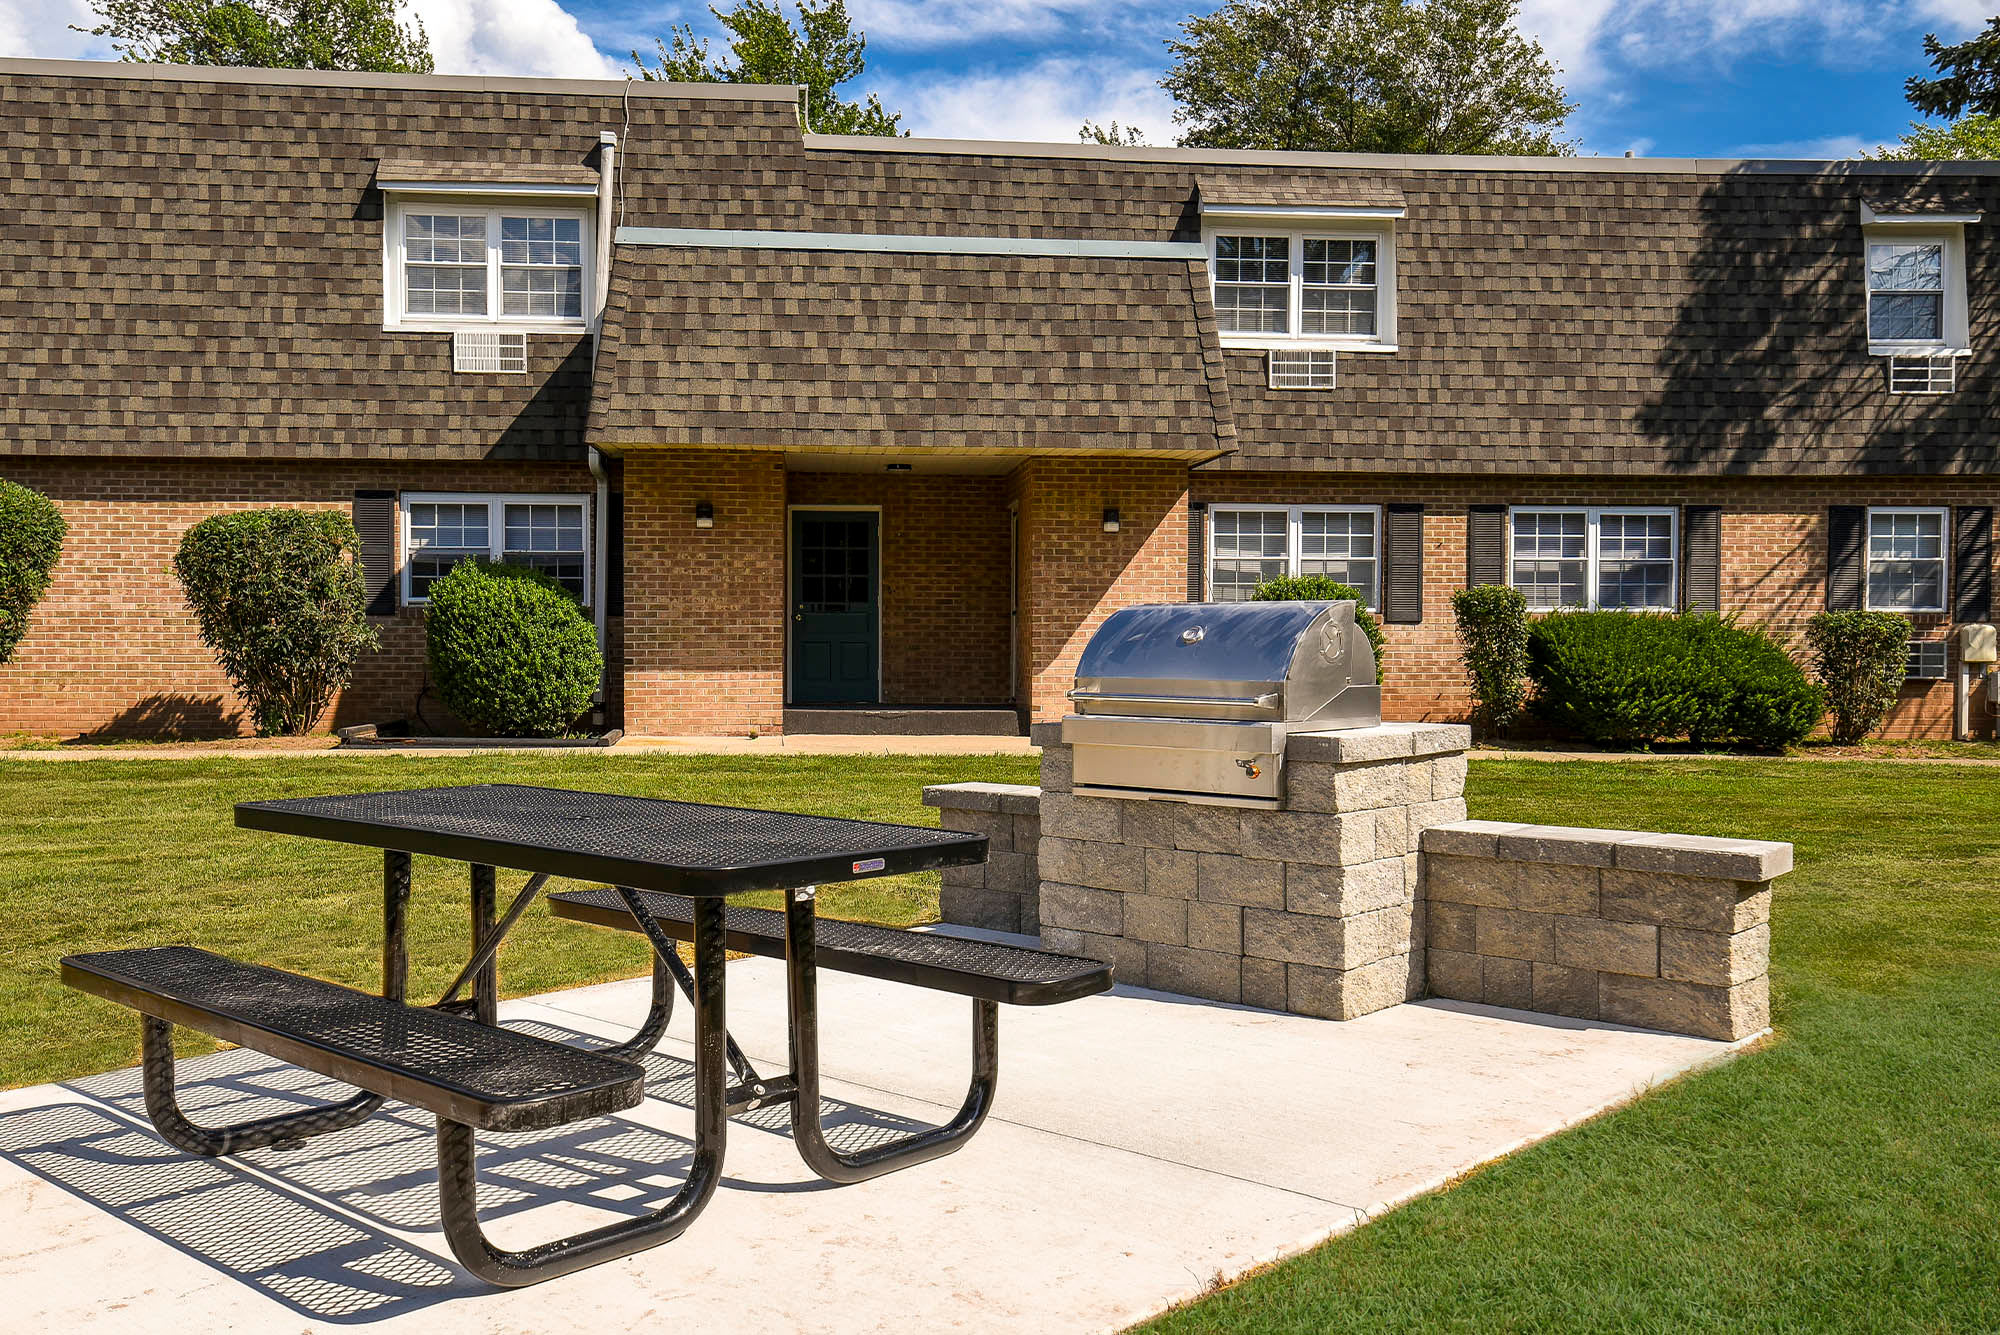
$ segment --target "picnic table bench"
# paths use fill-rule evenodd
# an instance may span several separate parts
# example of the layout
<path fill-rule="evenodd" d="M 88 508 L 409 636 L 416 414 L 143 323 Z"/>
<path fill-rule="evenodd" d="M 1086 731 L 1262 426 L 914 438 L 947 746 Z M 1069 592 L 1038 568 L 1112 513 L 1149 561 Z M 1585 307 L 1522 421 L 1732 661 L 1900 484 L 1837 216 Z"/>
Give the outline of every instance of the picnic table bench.
<path fill-rule="evenodd" d="M 851 1183 L 955 1151 L 989 1113 L 997 1078 L 997 1006 L 1055 1004 L 1109 988 L 1109 965 L 1031 949 L 816 918 L 816 885 L 984 861 L 985 837 L 936 829 L 513 785 L 478 785 L 239 804 L 238 825 L 384 849 L 384 990 L 382 996 L 184 946 L 93 952 L 63 959 L 63 981 L 141 1012 L 145 1106 L 164 1139 L 195 1155 L 222 1155 L 344 1129 L 394 1098 L 436 1115 L 442 1228 L 455 1255 L 474 1275 L 499 1286 L 530 1284 L 666 1242 L 684 1230 L 717 1189 L 730 1114 L 786 1102 L 800 1156 L 821 1177 Z M 654 1047 L 669 1020 L 676 988 L 688 995 L 695 1019 L 695 1152 L 681 1189 L 659 1210 L 515 1252 L 486 1239 L 477 1216 L 475 1132 L 536 1130 L 632 1108 L 645 1097 L 645 1071 L 632 1060 Z M 817 970 L 822 967 L 963 995 L 973 1000 L 972 1079 L 961 1110 L 946 1123 L 849 1154 L 831 1148 L 820 1125 Z M 587 1050 L 498 1027 L 496 952 L 509 930 L 556 874 L 611 886 L 548 896 L 556 916 L 645 934 L 654 952 L 652 1001 L 635 1035 L 601 1050 Z M 171 1027 L 178 1023 L 357 1087 L 357 1094 L 333 1104 L 218 1128 L 199 1127 L 182 1114 L 176 1098 Z M 473 954 L 437 1004 L 407 1004 L 406 914 L 413 854 L 469 862 Z M 728 948 L 786 959 L 790 1070 L 780 1078 L 759 1075 L 726 1029 L 724 962 Z M 531 873 L 504 915 L 496 915 L 496 868 Z M 785 891 L 783 912 L 726 904 L 728 897 L 765 888 Z M 677 941 L 693 944 L 693 970 L 681 961 Z"/>

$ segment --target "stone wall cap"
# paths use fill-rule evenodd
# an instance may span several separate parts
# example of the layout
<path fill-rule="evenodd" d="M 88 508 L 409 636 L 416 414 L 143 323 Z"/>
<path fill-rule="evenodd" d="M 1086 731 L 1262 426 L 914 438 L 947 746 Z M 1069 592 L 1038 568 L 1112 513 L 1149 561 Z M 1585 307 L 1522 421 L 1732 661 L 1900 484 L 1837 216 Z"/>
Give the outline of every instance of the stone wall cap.
<path fill-rule="evenodd" d="M 1493 857 L 1513 861 L 1554 863 L 1664 872 L 1701 878 L 1766 882 L 1793 870 L 1793 845 L 1785 842 L 1652 832 L 1468 820 L 1426 828 L 1420 834 L 1420 849 L 1428 854 Z"/>
<path fill-rule="evenodd" d="M 1033 785 L 1008 784 L 984 782 L 965 782 L 952 784 L 925 786 L 922 796 L 923 804 L 930 807 L 1033 815 L 1039 811 L 1041 790 Z"/>
<path fill-rule="evenodd" d="M 1061 723 L 1057 721 L 1031 723 L 1029 735 L 1031 742 L 1035 747 L 1047 747 L 1061 742 Z"/>
<path fill-rule="evenodd" d="M 1470 745 L 1470 728 L 1464 725 L 1413 723 L 1386 723 L 1364 728 L 1290 732 L 1287 741 L 1286 760 L 1310 763 L 1347 764 L 1435 755 L 1466 750 Z"/>

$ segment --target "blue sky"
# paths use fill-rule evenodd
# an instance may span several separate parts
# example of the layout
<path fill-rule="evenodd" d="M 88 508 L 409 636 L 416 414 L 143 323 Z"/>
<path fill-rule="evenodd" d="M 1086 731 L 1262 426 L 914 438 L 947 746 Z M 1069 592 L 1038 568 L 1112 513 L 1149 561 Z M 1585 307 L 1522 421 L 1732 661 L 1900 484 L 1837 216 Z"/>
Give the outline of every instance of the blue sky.
<path fill-rule="evenodd" d="M 1980 28 L 1998 0 L 1523 0 L 1521 26 L 1556 58 L 1578 111 L 1569 127 L 1587 153 L 1695 156 L 1846 156 L 1895 138 L 1912 118 L 1901 96 L 1902 80 L 1922 70 L 1921 39 L 1927 30 L 1955 40 Z M 1072 140 L 1082 118 L 1137 124 L 1155 144 L 1174 141 L 1171 106 L 1156 84 L 1167 58 L 1161 41 L 1199 4 L 1115 0 L 849 0 L 850 10 L 871 41 L 864 80 L 918 135 Z M 715 31 L 704 5 L 673 0 L 406 0 L 427 23 L 441 72 L 617 76 L 631 64 L 626 53 L 679 21 Z M 100 44 L 67 28 L 89 23 L 89 0 L 0 0 L 0 54 L 86 56 L 107 55 Z"/>

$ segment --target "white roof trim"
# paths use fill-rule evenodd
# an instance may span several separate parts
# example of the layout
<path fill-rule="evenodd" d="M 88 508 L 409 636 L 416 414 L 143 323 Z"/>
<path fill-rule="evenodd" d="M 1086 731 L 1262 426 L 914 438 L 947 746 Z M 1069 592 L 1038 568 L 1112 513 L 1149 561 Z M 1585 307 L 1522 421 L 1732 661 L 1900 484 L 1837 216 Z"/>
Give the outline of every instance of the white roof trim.
<path fill-rule="evenodd" d="M 1211 205 L 1204 202 L 1201 210 L 1204 216 L 1315 219 L 1400 219 L 1407 216 L 1407 207 L 1386 205 L 1267 205 L 1220 203 Z"/>
<path fill-rule="evenodd" d="M 378 188 L 385 194 L 482 197 L 505 196 L 523 196 L 581 198 L 595 197 L 599 190 L 597 184 L 506 182 L 504 178 L 491 181 L 410 181 L 391 178 L 376 181 Z"/>
<path fill-rule="evenodd" d="M 1864 201 L 1859 207 L 1862 225 L 1905 226 L 1939 226 L 1979 224 L 1983 216 L 1978 213 L 1879 213 Z"/>
<path fill-rule="evenodd" d="M 512 76 L 413 74 L 157 64 L 117 61 L 0 57 L 0 75 L 89 78 L 110 81 L 167 81 L 272 86 L 431 90 L 476 93 L 511 92 L 554 95 L 572 94 L 762 102 L 796 102 L 803 89 L 796 85 L 773 85 L 653 82 L 637 79 L 573 79 Z"/>

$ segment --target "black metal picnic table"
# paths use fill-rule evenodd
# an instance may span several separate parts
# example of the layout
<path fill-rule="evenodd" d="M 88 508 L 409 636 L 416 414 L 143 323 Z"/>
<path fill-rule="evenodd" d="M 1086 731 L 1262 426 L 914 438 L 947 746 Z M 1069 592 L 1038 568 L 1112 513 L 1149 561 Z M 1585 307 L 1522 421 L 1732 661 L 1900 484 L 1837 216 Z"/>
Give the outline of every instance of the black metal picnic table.
<path fill-rule="evenodd" d="M 462 1262 L 492 1282 L 518 1284 L 628 1254 L 677 1236 L 706 1204 L 719 1180 L 729 1113 L 784 1100 L 793 1103 L 794 1136 L 808 1164 L 835 1180 L 854 1181 L 949 1152 L 976 1129 L 990 1108 L 997 1066 L 993 1002 L 975 1001 L 973 1084 L 958 1115 L 942 1126 L 851 1156 L 829 1147 L 820 1128 L 815 899 L 818 885 L 985 861 L 984 835 L 875 822 L 517 785 L 497 784 L 246 802 L 234 809 L 238 826 L 384 849 L 384 995 L 401 1001 L 407 988 L 406 913 L 414 854 L 470 863 L 473 954 L 439 1005 L 497 1024 L 496 951 L 551 875 L 611 884 L 654 948 L 654 1001 L 637 1035 L 609 1052 L 632 1056 L 651 1049 L 664 1029 L 676 984 L 690 997 L 695 1027 L 695 1148 L 686 1181 L 674 1198 L 654 1214 L 520 1252 L 504 1252 L 486 1241 L 476 1218 L 471 1129 L 439 1123 L 444 1231 Z M 771 888 L 783 891 L 792 1072 L 774 1080 L 758 1076 L 727 1031 L 724 978 L 729 897 Z M 662 893 L 691 900 L 692 973 L 646 901 Z M 318 1133 L 361 1120 L 383 1101 L 365 1094 L 329 1109 L 315 1110 L 298 1134 Z M 532 873 L 505 913 L 496 917 L 496 868 Z M 468 981 L 474 991 L 469 1003 L 456 1000 Z"/>

